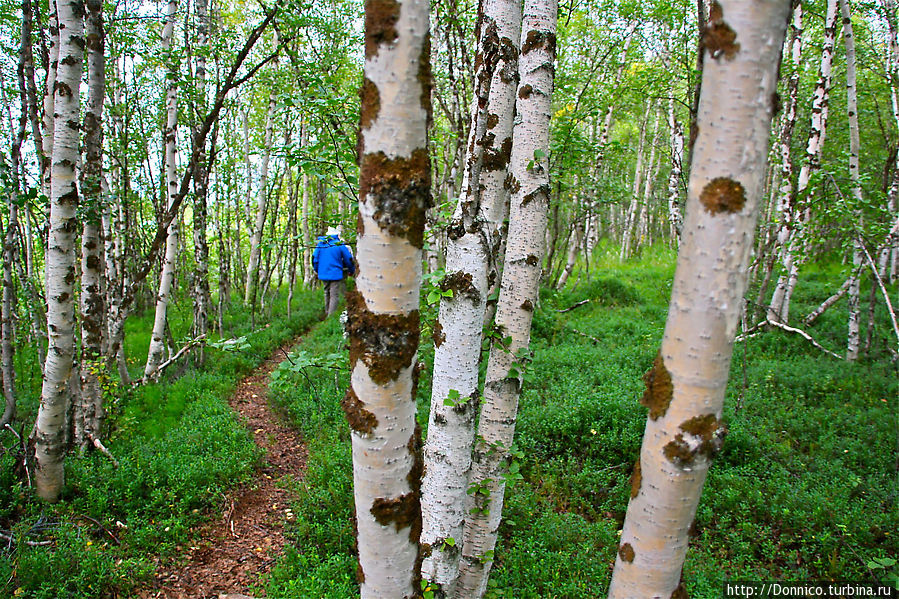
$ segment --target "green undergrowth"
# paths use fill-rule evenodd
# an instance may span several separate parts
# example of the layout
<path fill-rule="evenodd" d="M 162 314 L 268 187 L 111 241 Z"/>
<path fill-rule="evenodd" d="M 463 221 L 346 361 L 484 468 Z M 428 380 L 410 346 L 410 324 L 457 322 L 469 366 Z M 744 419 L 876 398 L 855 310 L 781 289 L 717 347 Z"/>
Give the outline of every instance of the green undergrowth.
<path fill-rule="evenodd" d="M 883 348 L 891 342 L 885 312 L 878 312 L 878 330 L 870 354 L 853 364 L 831 358 L 798 337 L 777 330 L 736 345 L 723 417 L 730 429 L 723 449 L 710 472 L 691 533 L 684 580 L 691 598 L 719 598 L 726 580 L 871 580 L 881 573 L 868 567 L 872 560 L 899 555 L 897 495 L 897 373 Z M 575 277 L 564 292 L 542 290 L 533 333 L 534 360 L 526 372 L 515 443 L 524 451 L 523 480 L 508 491 L 488 597 L 515 599 L 602 597 L 606 594 L 629 495 L 629 479 L 640 448 L 647 410 L 637 402 L 643 391 L 642 375 L 650 368 L 662 338 L 674 271 L 673 251 L 658 248 L 641 259 L 622 266 L 612 257 L 596 259 L 591 277 Z M 352 470 L 348 427 L 338 403 L 348 384 L 347 371 L 314 366 L 315 357 L 345 352 L 339 322 L 333 317 L 314 329 L 304 341 L 305 372 L 286 372 L 273 386 L 275 396 L 302 430 L 309 446 L 309 465 L 289 532 L 292 544 L 265 583 L 268 596 L 289 599 L 310 597 L 337 598 L 357 596 L 352 515 Z M 842 283 L 838 269 L 808 270 L 801 279 L 793 302 L 794 314 L 804 316 Z M 808 331 L 837 352 L 845 341 L 846 303 L 834 307 Z M 423 379 L 419 391 L 419 422 L 426 422 L 429 381 Z M 431 351 L 425 346 L 420 357 L 430 372 Z"/>
<path fill-rule="evenodd" d="M 266 358 L 277 347 L 311 326 L 321 315 L 321 292 L 299 292 L 291 318 L 287 319 L 284 298 L 274 301 L 269 318 L 258 317 L 256 330 L 244 308 L 236 300 L 226 319 L 226 337 L 241 339 L 232 349 L 207 347 L 205 365 L 167 372 L 162 381 L 126 391 L 111 385 L 104 442 L 119 465 L 97 452 L 66 458 L 66 484 L 61 501 L 52 507 L 38 503 L 13 470 L 9 453 L 0 458 L 0 528 L 11 529 L 17 542 L 0 553 L 0 595 L 54 599 L 132 597 L 138 585 L 148 580 L 160 559 L 166 559 L 190 541 L 193 528 L 217 512 L 228 488 L 246 480 L 262 455 L 226 402 L 238 380 Z M 141 366 L 146 353 L 146 335 L 129 336 L 125 351 Z M 171 324 L 176 336 L 187 331 L 187 315 L 175 311 Z M 151 314 L 129 321 L 129 331 L 151 326 Z M 29 546 L 25 541 L 51 541 L 47 546 Z"/>

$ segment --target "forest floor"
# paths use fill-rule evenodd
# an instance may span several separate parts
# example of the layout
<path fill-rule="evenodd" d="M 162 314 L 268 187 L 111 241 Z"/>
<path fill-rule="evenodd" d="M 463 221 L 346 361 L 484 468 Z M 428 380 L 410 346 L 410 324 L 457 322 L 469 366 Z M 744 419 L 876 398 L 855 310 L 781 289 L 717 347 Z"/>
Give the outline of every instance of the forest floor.
<path fill-rule="evenodd" d="M 228 402 L 265 454 L 251 481 L 235 489 L 223 503 L 221 516 L 203 526 L 187 550 L 170 562 L 161 564 L 156 574 L 152 588 L 141 594 L 142 599 L 177 599 L 242 598 L 258 584 L 259 575 L 267 572 L 275 563 L 285 544 L 284 523 L 294 517 L 289 506 L 295 498 L 292 482 L 304 477 L 308 452 L 297 431 L 286 424 L 283 417 L 268 402 L 269 374 L 284 360 L 288 350 L 299 341 L 295 339 L 280 347 L 239 383 Z"/>

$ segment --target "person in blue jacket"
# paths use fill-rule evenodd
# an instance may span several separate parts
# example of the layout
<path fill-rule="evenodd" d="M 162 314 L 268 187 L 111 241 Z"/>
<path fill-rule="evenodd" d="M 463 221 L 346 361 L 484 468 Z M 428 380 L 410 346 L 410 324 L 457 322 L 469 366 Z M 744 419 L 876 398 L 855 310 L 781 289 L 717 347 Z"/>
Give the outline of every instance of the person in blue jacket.
<path fill-rule="evenodd" d="M 345 275 L 353 276 L 355 272 L 355 265 L 353 257 L 349 249 L 340 239 L 336 228 L 330 227 L 324 236 L 319 236 L 313 253 L 312 262 L 318 278 L 323 282 L 326 314 L 330 314 L 337 310 L 338 305 L 345 291 Z"/>

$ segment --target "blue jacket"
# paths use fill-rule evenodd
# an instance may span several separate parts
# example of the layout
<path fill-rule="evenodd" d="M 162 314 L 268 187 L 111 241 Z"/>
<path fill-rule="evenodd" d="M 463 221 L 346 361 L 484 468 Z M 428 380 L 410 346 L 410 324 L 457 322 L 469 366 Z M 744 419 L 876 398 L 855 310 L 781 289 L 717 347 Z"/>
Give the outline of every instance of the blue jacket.
<path fill-rule="evenodd" d="M 355 274 L 355 267 L 352 255 L 347 246 L 335 235 L 330 236 L 318 236 L 317 244 L 313 252 L 312 262 L 319 279 L 323 281 L 338 281 L 344 279 L 344 270 L 351 276 Z"/>

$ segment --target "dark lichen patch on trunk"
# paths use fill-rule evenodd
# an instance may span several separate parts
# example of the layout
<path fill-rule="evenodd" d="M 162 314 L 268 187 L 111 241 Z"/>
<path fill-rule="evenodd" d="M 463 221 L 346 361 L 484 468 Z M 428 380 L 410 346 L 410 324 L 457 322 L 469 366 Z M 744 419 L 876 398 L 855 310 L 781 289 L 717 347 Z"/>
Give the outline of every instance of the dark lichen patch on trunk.
<path fill-rule="evenodd" d="M 513 174 L 509 173 L 504 181 L 504 187 L 512 193 L 516 193 L 520 190 L 521 186 L 519 181 Z"/>
<path fill-rule="evenodd" d="M 745 190 L 739 182 L 726 177 L 718 177 L 706 184 L 700 195 L 700 201 L 706 211 L 713 215 L 724 212 L 729 213 L 739 212 L 744 206 L 746 201 Z"/>
<path fill-rule="evenodd" d="M 486 123 L 487 129 L 493 129 L 499 123 L 499 118 L 497 114 L 489 113 L 487 117 Z"/>
<path fill-rule="evenodd" d="M 370 512 L 377 522 L 384 527 L 394 525 L 397 532 L 405 528 L 412 528 L 417 520 L 420 522 L 421 515 L 419 498 L 415 494 L 410 492 L 395 498 L 376 498 L 373 503 Z"/>
<path fill-rule="evenodd" d="M 701 456 L 710 461 L 721 449 L 727 430 L 727 426 L 712 413 L 694 417 L 683 422 L 678 426 L 683 433 L 678 433 L 673 440 L 666 444 L 663 450 L 666 457 L 675 465 L 681 467 L 689 467 L 694 463 L 697 456 Z"/>
<path fill-rule="evenodd" d="M 649 408 L 649 416 L 652 420 L 656 420 L 660 417 L 664 416 L 667 411 L 673 396 L 673 386 L 669 371 L 666 368 L 660 351 L 654 360 L 653 367 L 643 375 L 643 380 L 646 385 L 646 389 L 640 400 L 641 404 Z"/>
<path fill-rule="evenodd" d="M 536 49 L 545 48 L 550 54 L 555 55 L 556 47 L 556 35 L 551 32 L 535 30 L 528 31 L 528 33 L 524 44 L 521 49 L 521 54 L 524 55 Z"/>
<path fill-rule="evenodd" d="M 398 37 L 396 27 L 400 14 L 400 4 L 394 0 L 366 0 L 365 5 L 365 55 L 367 59 L 377 55 L 380 45 L 386 43 L 393 43 Z"/>
<path fill-rule="evenodd" d="M 457 271 L 444 276 L 439 285 L 440 289 L 445 292 L 452 290 L 455 297 L 463 296 L 474 302 L 480 301 L 480 292 L 475 288 L 471 274 L 463 271 Z"/>
<path fill-rule="evenodd" d="M 711 58 L 716 59 L 723 55 L 728 60 L 733 59 L 740 49 L 740 44 L 736 43 L 737 34 L 724 20 L 722 7 L 717 1 L 713 1 L 710 8 L 709 21 L 702 35 L 701 43 L 709 51 Z"/>
<path fill-rule="evenodd" d="M 530 266 L 537 266 L 539 263 L 539 259 L 536 255 L 532 254 L 530 254 L 525 258 L 525 263 L 529 265 Z"/>
<path fill-rule="evenodd" d="M 443 343 L 446 339 L 445 332 L 444 334 L 442 325 L 438 319 L 433 326 L 432 334 L 432 338 L 435 348 L 439 348 Z"/>
<path fill-rule="evenodd" d="M 356 576 L 356 583 L 362 585 L 365 581 L 365 575 L 361 563 L 357 563 Z"/>
<path fill-rule="evenodd" d="M 505 170 L 510 160 L 512 148 L 512 139 L 508 136 L 498 148 L 490 147 L 485 147 L 482 163 L 482 171 L 494 171 Z"/>
<path fill-rule="evenodd" d="M 521 309 L 529 312 L 533 312 L 534 310 L 533 302 L 529 299 L 526 299 L 521 305 Z"/>
<path fill-rule="evenodd" d="M 358 291 L 354 290 L 347 293 L 348 330 L 350 338 L 349 358 L 351 370 L 359 359 L 368 366 L 368 373 L 374 383 L 382 385 L 397 379 L 402 369 L 410 366 L 418 348 L 420 331 L 419 312 L 416 310 L 404 315 L 376 314 L 368 310 L 364 299 Z"/>
<path fill-rule="evenodd" d="M 630 485 L 631 489 L 630 494 L 631 499 L 636 498 L 640 491 L 642 484 L 642 468 L 640 459 L 638 458 L 634 466 L 634 468 L 630 478 Z"/>
<path fill-rule="evenodd" d="M 364 154 L 360 171 L 360 197 L 363 202 L 375 204 L 373 217 L 380 227 L 391 235 L 406 238 L 415 248 L 423 248 L 423 233 L 427 210 L 430 205 L 430 164 L 426 147 L 414 151 L 411 157 L 390 159 L 382 152 Z"/>
<path fill-rule="evenodd" d="M 359 92 L 360 96 L 360 125 L 361 129 L 368 129 L 376 119 L 380 110 L 380 100 L 379 91 L 376 85 L 369 79 L 365 78 Z"/>
<path fill-rule="evenodd" d="M 625 543 L 620 546 L 618 553 L 621 560 L 628 563 L 632 563 L 635 557 L 635 551 L 630 543 Z"/>
<path fill-rule="evenodd" d="M 533 191 L 525 195 L 522 199 L 521 206 L 523 207 L 530 203 L 530 202 L 541 198 L 548 199 L 551 189 L 548 184 L 542 184 Z M 538 168 L 536 165 L 534 168 Z"/>
<path fill-rule="evenodd" d="M 378 425 L 378 421 L 375 415 L 364 408 L 364 404 L 359 399 L 354 390 L 350 387 L 341 401 L 341 406 L 345 413 L 351 429 L 358 433 L 367 435 L 372 433 Z"/>
<path fill-rule="evenodd" d="M 529 98 L 533 91 L 533 87 L 529 84 L 525 84 L 519 88 L 518 97 L 521 99 L 525 99 Z"/>

